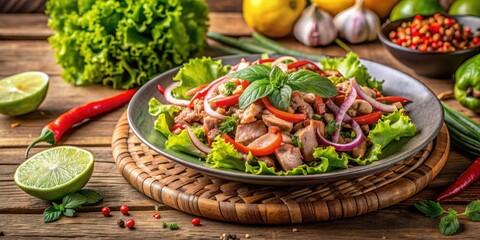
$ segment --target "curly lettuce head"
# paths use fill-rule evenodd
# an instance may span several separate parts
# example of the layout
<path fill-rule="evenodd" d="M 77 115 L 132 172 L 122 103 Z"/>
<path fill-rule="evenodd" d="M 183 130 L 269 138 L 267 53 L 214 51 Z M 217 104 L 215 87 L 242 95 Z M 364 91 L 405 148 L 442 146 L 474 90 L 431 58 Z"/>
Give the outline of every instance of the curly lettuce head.
<path fill-rule="evenodd" d="M 57 61 L 63 68 L 62 76 L 64 80 L 75 85 L 98 84 L 110 85 L 114 88 L 126 89 L 142 85 L 154 76 L 175 66 L 179 65 L 201 50 L 206 38 L 208 15 L 208 7 L 204 0 L 80 0 L 76 1 L 48 0 L 46 13 L 50 16 L 48 24 L 55 32 L 49 39 L 54 50 Z"/>

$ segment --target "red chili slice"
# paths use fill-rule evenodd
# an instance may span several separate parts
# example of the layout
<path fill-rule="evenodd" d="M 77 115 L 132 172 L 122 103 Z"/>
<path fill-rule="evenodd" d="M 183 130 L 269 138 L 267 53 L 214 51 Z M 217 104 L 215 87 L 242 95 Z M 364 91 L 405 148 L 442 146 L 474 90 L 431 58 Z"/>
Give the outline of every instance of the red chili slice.
<path fill-rule="evenodd" d="M 326 111 L 326 106 L 322 98 L 322 97 L 316 95 L 315 98 L 314 106 L 315 108 L 315 112 L 318 114 L 324 114 Z"/>
<path fill-rule="evenodd" d="M 236 150 L 237 149 L 240 152 L 247 154 L 250 152 L 255 156 L 264 156 L 268 155 L 273 154 L 276 149 L 281 145 L 283 139 L 282 136 L 281 132 L 277 132 L 276 135 L 277 135 L 275 139 L 270 144 L 263 148 L 251 148 L 238 143 L 228 135 L 223 133 L 222 137 L 226 142 L 232 144 Z"/>
<path fill-rule="evenodd" d="M 304 66 L 310 66 L 316 71 L 323 72 L 316 64 L 310 61 L 306 60 L 300 60 L 298 61 L 297 61 L 288 65 L 287 68 L 290 69 L 298 69 Z"/>
<path fill-rule="evenodd" d="M 390 103 L 397 102 L 403 102 L 401 103 L 413 102 L 409 99 L 404 97 L 396 96 L 389 96 L 385 97 L 378 97 L 374 99 L 381 102 L 392 102 Z"/>
<path fill-rule="evenodd" d="M 264 104 L 268 111 L 269 111 L 275 116 L 284 120 L 296 123 L 301 122 L 307 118 L 307 115 L 305 114 L 300 114 L 302 113 L 297 114 L 286 112 L 280 110 L 276 108 L 269 102 L 268 97 L 265 97 L 261 99 L 262 103 Z"/>
<path fill-rule="evenodd" d="M 377 111 L 370 114 L 360 116 L 353 118 L 357 123 L 361 125 L 368 124 L 376 124 L 381 117 L 382 116 L 382 112 L 381 111 Z"/>

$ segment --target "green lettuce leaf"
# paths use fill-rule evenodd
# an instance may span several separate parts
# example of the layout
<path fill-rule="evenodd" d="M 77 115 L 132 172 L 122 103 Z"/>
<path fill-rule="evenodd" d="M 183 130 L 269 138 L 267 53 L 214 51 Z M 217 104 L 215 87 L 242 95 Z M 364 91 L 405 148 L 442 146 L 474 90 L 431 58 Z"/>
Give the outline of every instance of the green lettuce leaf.
<path fill-rule="evenodd" d="M 48 26 L 55 32 L 49 39 L 57 61 L 63 67 L 62 78 L 66 81 L 75 85 L 102 84 L 117 88 L 126 89 L 142 85 L 160 73 L 179 65 L 200 51 L 203 47 L 206 37 L 208 17 L 208 7 L 204 0 L 94 0 L 65 1 L 61 0 L 48 0 L 46 4 L 46 12 L 49 16 Z"/>
<path fill-rule="evenodd" d="M 171 134 L 171 129 L 175 123 L 174 122 L 174 117 L 181 109 L 177 106 L 173 105 L 163 104 L 155 98 L 151 98 L 149 102 L 149 113 L 153 116 L 157 116 L 156 122 L 155 120 L 154 125 L 154 129 L 158 131 L 167 137 Z"/>
<path fill-rule="evenodd" d="M 201 85 L 207 84 L 216 79 L 227 74 L 228 72 L 229 66 L 223 66 L 220 60 L 214 61 L 209 57 L 203 57 L 201 58 L 190 59 L 188 63 L 184 64 L 184 65 L 173 79 L 175 81 L 180 81 L 180 83 L 177 87 L 173 89 L 172 93 L 175 98 L 186 99 L 191 99 L 192 96 L 187 96 L 186 92 L 191 89 Z"/>
<path fill-rule="evenodd" d="M 400 109 L 382 117 L 378 122 L 374 129 L 370 130 L 368 137 L 374 145 L 368 150 L 363 159 L 358 158 L 356 159 L 350 157 L 350 160 L 359 164 L 360 165 L 364 165 L 378 160 L 379 155 L 381 155 L 383 149 L 390 143 L 395 140 L 396 141 L 400 140 L 400 138 L 414 136 L 416 132 L 416 128 L 415 124 L 411 121 L 410 117 L 404 113 L 405 109 Z"/>
<path fill-rule="evenodd" d="M 197 149 L 190 139 L 187 130 L 183 129 L 178 135 L 176 134 L 170 134 L 165 144 L 166 149 L 170 149 L 183 152 L 189 154 L 202 158 L 206 158 L 206 154 Z M 200 136 L 203 131 L 202 127 L 197 127 L 199 128 L 192 128 L 193 132 L 194 130 L 195 135 Z"/>
<path fill-rule="evenodd" d="M 217 136 L 212 144 L 212 149 L 210 153 L 206 158 L 206 162 L 212 165 L 213 168 L 221 168 L 232 169 L 240 171 L 245 171 L 245 162 L 242 158 L 240 154 L 234 147 L 232 144 L 228 143 L 222 138 L 219 136 Z"/>
<path fill-rule="evenodd" d="M 149 111 L 150 115 L 155 116 L 157 116 L 161 114 L 161 113 L 165 113 L 168 114 L 173 117 L 173 116 L 177 114 L 181 109 L 180 107 L 174 105 L 164 104 L 160 102 L 155 98 L 151 98 L 148 105 L 149 107 Z"/>
<path fill-rule="evenodd" d="M 350 52 L 344 57 L 336 58 L 327 57 L 321 60 L 320 61 L 323 70 L 337 70 L 347 79 L 354 77 L 359 84 L 363 86 L 367 86 L 371 88 L 375 88 L 382 92 L 382 85 L 383 81 L 378 81 L 372 78 L 368 72 L 367 68 L 360 63 L 359 57 L 355 53 Z M 334 78 L 336 80 L 342 80 L 339 78 Z"/>

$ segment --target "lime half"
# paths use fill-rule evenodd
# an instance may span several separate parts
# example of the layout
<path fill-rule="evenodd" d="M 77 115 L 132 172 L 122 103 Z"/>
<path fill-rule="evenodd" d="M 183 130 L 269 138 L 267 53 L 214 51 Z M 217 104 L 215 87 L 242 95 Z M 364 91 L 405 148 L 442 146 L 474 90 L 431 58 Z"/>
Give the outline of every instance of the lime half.
<path fill-rule="evenodd" d="M 42 72 L 27 72 L 15 75 L 0 80 L 0 113 L 11 116 L 16 116 L 28 113 L 34 111 L 42 102 L 46 95 L 48 87 L 49 79 L 48 75 Z"/>
<path fill-rule="evenodd" d="M 14 179 L 17 185 L 24 191 L 29 194 L 38 198 L 51 201 L 60 199 L 67 194 L 76 192 L 82 189 L 88 182 L 92 174 L 94 167 L 94 156 L 88 151 L 80 148 L 68 146 L 60 146 L 45 150 L 33 156 L 20 165 L 15 172 Z"/>

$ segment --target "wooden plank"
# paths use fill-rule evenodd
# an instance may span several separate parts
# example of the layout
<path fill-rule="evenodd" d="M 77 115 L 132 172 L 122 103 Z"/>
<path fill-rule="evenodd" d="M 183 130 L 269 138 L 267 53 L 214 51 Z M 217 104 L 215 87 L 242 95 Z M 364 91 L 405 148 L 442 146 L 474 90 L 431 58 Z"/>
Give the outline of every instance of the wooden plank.
<path fill-rule="evenodd" d="M 207 3 L 209 7 L 209 11 L 212 12 L 241 12 L 242 8 L 242 0 L 232 0 L 224 1 L 226 0 L 221 1 L 215 0 L 206 0 Z"/>
<path fill-rule="evenodd" d="M 319 239 L 320 237 L 330 239 L 423 239 L 428 238 L 435 239 L 443 237 L 438 230 L 439 219 L 428 218 L 411 209 L 402 209 L 403 213 L 385 211 L 381 211 L 358 217 L 315 224 L 309 224 L 286 226 L 239 225 L 219 222 L 206 219 L 201 219 L 201 226 L 192 226 L 191 221 L 194 216 L 171 210 L 160 211 L 161 219 L 152 218 L 154 211 L 131 211 L 129 216 L 122 216 L 118 211 L 112 212 L 113 217 L 104 217 L 98 212 L 78 212 L 74 218 L 64 217 L 58 221 L 46 224 L 42 222 L 41 214 L 0 214 L 0 221 L 4 223 L 0 229 L 6 237 L 15 239 L 19 237 L 30 238 L 38 237 L 85 238 L 119 239 L 132 238 L 190 239 L 218 239 L 224 233 L 232 233 L 244 240 L 247 233 L 251 239 Z M 477 239 L 480 232 L 476 222 L 461 220 L 463 230 L 454 236 L 458 239 Z M 135 220 L 135 231 L 118 227 L 116 223 L 119 218 L 125 220 L 131 218 Z M 181 229 L 173 231 L 162 228 L 162 222 L 171 223 L 176 223 Z"/>

